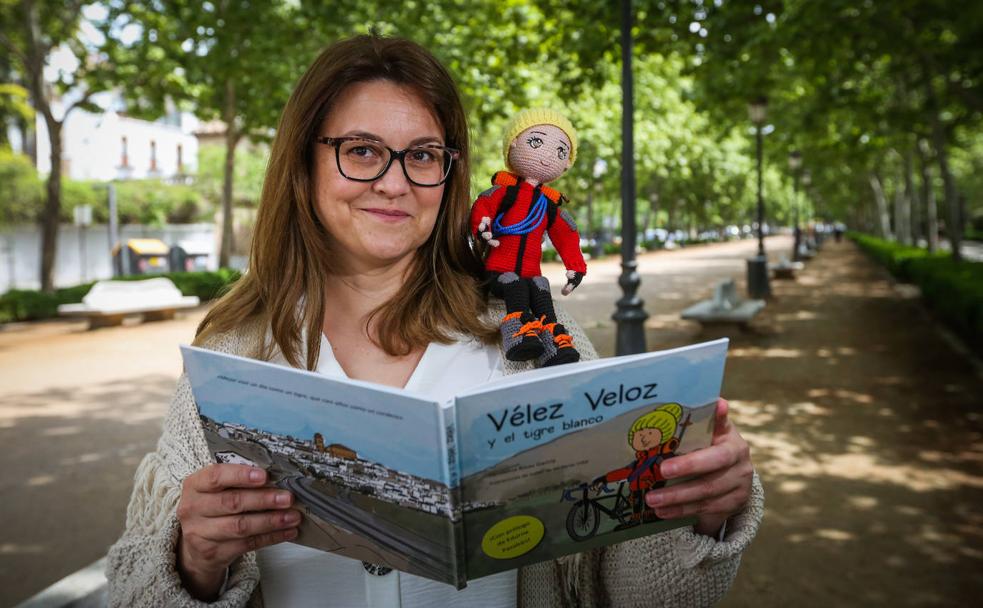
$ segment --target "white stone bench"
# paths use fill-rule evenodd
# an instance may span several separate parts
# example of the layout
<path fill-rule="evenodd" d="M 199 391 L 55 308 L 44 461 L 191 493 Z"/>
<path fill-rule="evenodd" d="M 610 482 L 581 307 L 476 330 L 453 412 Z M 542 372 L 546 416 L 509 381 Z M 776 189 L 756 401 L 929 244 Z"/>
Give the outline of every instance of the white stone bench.
<path fill-rule="evenodd" d="M 91 289 L 80 304 L 65 304 L 58 307 L 59 315 L 70 317 L 84 317 L 89 320 L 90 329 L 120 325 L 127 315 L 142 314 L 145 321 L 172 319 L 178 309 L 193 307 L 199 305 L 199 298 L 195 296 L 183 296 L 170 279 L 159 277 L 138 281 L 99 281 Z"/>
<path fill-rule="evenodd" d="M 806 260 L 812 259 L 815 255 L 816 251 L 815 248 L 811 247 L 809 243 L 806 239 L 803 239 L 802 243 L 800 243 L 798 254 L 799 259 Z"/>
<path fill-rule="evenodd" d="M 775 264 L 770 264 L 769 267 L 772 272 L 775 279 L 795 279 L 795 272 L 802 270 L 805 265 L 801 262 L 788 260 L 786 257 L 782 256 L 779 262 Z"/>
<path fill-rule="evenodd" d="M 699 302 L 685 309 L 681 314 L 683 319 L 697 321 L 703 324 L 736 324 L 745 328 L 752 318 L 764 308 L 765 304 L 764 300 L 742 300 L 738 297 L 735 283 L 733 279 L 719 282 L 714 289 L 714 296 L 710 299 Z"/>
<path fill-rule="evenodd" d="M 61 579 L 42 591 L 18 604 L 15 608 L 105 608 L 108 604 L 108 582 L 105 575 L 107 557 L 102 558 L 86 567 Z"/>

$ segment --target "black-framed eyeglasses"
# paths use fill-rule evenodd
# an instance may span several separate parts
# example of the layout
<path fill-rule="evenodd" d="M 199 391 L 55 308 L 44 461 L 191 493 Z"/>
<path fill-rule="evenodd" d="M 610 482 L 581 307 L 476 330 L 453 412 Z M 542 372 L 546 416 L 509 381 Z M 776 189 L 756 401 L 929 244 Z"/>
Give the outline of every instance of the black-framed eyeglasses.
<path fill-rule="evenodd" d="M 437 144 L 425 144 L 401 150 L 394 150 L 377 141 L 358 137 L 325 137 L 316 138 L 317 143 L 333 146 L 336 152 L 336 160 L 339 172 L 348 179 L 360 182 L 370 182 L 381 178 L 390 168 L 394 159 L 398 159 L 400 165 L 408 181 L 416 186 L 429 187 L 439 186 L 448 178 L 454 160 L 460 156 L 459 150 Z"/>

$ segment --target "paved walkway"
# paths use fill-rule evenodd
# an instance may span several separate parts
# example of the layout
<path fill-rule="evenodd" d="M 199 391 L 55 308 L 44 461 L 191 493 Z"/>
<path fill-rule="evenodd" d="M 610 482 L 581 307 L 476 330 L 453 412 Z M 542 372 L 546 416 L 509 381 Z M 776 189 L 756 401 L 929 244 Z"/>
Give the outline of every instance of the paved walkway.
<path fill-rule="evenodd" d="M 909 291 L 897 288 L 850 245 L 830 243 L 795 282 L 773 282 L 776 296 L 749 333 L 733 332 L 724 392 L 734 406 L 734 419 L 750 442 L 768 493 L 766 520 L 725 606 L 848 605 L 964 605 L 983 595 L 983 433 L 979 407 L 983 384 L 977 371 L 945 341 Z M 142 454 L 153 447 L 180 365 L 176 344 L 189 341 L 204 308 L 175 321 L 86 332 L 83 324 L 55 322 L 8 327 L 0 330 L 0 460 L 5 473 L 0 480 L 0 606 L 11 605 L 98 558 L 121 530 L 133 472 Z M 745 258 L 755 250 L 753 240 L 643 255 L 640 262 L 649 349 L 663 348 L 718 336 L 678 317 L 681 308 L 709 294 L 716 279 L 736 278 L 743 293 Z M 609 319 L 619 294 L 617 261 L 592 262 L 588 280 L 563 302 L 583 324 L 603 355 L 613 352 L 614 323 Z M 772 237 L 767 246 L 773 257 L 792 246 L 788 237 Z M 563 268 L 547 267 L 557 292 Z"/>

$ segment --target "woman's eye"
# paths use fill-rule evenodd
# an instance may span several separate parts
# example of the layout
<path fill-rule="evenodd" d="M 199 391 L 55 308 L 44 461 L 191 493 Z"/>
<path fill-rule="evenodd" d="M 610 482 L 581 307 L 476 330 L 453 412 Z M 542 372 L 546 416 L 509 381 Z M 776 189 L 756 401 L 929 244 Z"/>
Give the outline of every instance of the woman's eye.
<path fill-rule="evenodd" d="M 354 160 L 363 161 L 374 161 L 382 157 L 382 152 L 380 148 L 366 142 L 350 142 L 342 151 L 345 156 Z"/>
<path fill-rule="evenodd" d="M 543 144 L 543 140 L 538 137 L 532 137 L 527 140 L 528 145 L 533 148 L 540 148 Z"/>
<path fill-rule="evenodd" d="M 567 158 L 567 150 L 561 147 L 557 149 L 557 154 L 558 158 L 562 160 Z"/>
<path fill-rule="evenodd" d="M 416 164 L 429 164 L 435 162 L 437 159 L 437 155 L 435 151 L 424 149 L 418 149 L 416 150 L 412 150 L 408 155 L 409 159 Z"/>

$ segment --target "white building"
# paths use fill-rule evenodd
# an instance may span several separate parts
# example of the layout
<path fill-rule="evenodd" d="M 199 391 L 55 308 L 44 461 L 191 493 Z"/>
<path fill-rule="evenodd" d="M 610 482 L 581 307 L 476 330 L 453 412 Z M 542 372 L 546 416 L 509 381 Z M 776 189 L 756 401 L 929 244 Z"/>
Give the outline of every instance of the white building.
<path fill-rule="evenodd" d="M 107 93 L 98 96 L 93 100 L 106 110 L 99 115 L 76 109 L 70 113 L 62 128 L 62 167 L 64 177 L 72 179 L 106 181 L 118 179 L 143 179 L 150 178 L 179 179 L 197 172 L 198 141 L 193 132 L 200 122 L 191 114 L 174 112 L 162 119 L 152 122 L 126 116 L 118 110 L 123 107 L 118 95 Z M 50 172 L 50 147 L 47 130 L 43 117 L 39 114 L 36 120 L 37 169 L 42 175 Z M 64 110 L 55 102 L 55 116 L 61 116 Z"/>

